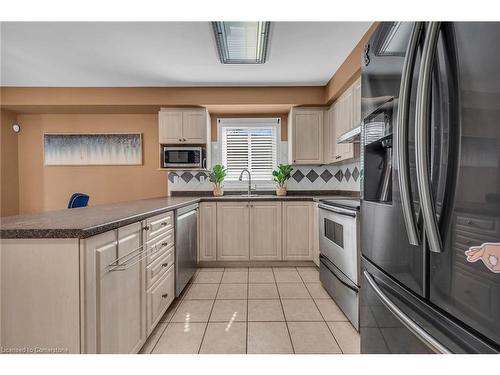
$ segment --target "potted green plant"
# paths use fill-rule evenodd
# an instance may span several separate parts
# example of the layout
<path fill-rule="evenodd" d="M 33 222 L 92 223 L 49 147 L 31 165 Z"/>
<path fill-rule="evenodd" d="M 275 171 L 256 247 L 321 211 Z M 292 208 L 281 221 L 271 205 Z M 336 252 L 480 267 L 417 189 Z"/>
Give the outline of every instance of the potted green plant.
<path fill-rule="evenodd" d="M 276 191 L 276 195 L 279 196 L 283 196 L 287 194 L 286 186 L 286 182 L 291 176 L 291 172 L 293 169 L 290 165 L 286 164 L 280 164 L 277 169 L 272 172 L 272 173 L 274 180 L 277 184 Z"/>
<path fill-rule="evenodd" d="M 209 180 L 214 184 L 213 195 L 216 196 L 221 196 L 224 194 L 222 184 L 226 175 L 227 175 L 227 171 L 225 167 L 223 165 L 217 164 L 213 166 L 213 167 L 209 174 Z"/>

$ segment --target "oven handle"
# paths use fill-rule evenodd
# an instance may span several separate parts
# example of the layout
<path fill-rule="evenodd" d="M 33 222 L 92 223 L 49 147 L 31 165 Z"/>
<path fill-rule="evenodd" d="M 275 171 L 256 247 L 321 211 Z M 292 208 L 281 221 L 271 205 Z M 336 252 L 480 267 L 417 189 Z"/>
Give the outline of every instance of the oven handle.
<path fill-rule="evenodd" d="M 326 267 L 327 267 L 331 274 L 333 274 L 338 281 L 343 284 L 343 285 L 356 293 L 360 292 L 358 290 L 358 289 L 353 286 L 349 284 L 343 280 L 337 275 L 336 271 L 331 268 L 328 264 L 327 262 L 330 262 L 325 256 L 321 254 L 320 257 L 320 263 L 321 263 Z"/>
<path fill-rule="evenodd" d="M 365 269 L 363 272 L 364 276 L 368 283 L 373 289 L 375 293 L 388 310 L 392 312 L 401 322 L 402 324 L 417 336 L 428 346 L 435 351 L 439 353 L 443 353 L 447 354 L 452 353 L 447 348 L 430 335 L 405 314 L 386 296 L 369 273 Z"/>
<path fill-rule="evenodd" d="M 348 216 L 355 218 L 357 216 L 355 212 L 353 212 L 345 211 L 334 208 L 331 206 L 323 204 L 320 203 L 318 206 L 319 208 L 327 210 L 341 215 Z"/>

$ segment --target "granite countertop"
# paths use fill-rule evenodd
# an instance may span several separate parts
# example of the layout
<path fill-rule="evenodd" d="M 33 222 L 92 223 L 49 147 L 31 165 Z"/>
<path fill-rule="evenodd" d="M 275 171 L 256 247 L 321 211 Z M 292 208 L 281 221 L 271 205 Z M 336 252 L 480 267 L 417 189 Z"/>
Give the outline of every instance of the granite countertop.
<path fill-rule="evenodd" d="M 176 209 L 187 205 L 204 201 L 246 201 L 250 199 L 237 193 L 220 197 L 216 197 L 205 195 L 194 195 L 163 197 L 139 200 L 80 208 L 52 211 L 41 213 L 4 217 L 0 218 L 0 238 L 8 239 L 23 238 L 87 238 L 126 225 L 143 220 L 149 217 Z M 270 201 L 291 201 L 295 200 L 302 201 L 306 200 L 317 201 L 321 199 L 344 198 L 350 198 L 344 195 L 305 193 L 289 195 L 283 197 L 267 194 L 260 194 L 250 198 L 251 200 Z"/>

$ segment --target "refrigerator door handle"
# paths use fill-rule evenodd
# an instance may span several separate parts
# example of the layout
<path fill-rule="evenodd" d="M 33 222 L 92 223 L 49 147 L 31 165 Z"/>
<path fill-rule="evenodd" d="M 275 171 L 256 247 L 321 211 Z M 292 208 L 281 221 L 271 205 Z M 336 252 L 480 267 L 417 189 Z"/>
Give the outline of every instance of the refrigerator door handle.
<path fill-rule="evenodd" d="M 402 72 L 401 83 L 399 93 L 399 99 L 397 119 L 397 147 L 395 147 L 395 158 L 399 174 L 399 182 L 400 186 L 402 210 L 408 237 L 410 245 L 419 245 L 419 240 L 414 209 L 411 201 L 410 184 L 408 153 L 408 130 L 411 84 L 414 71 L 417 50 L 423 26 L 423 22 L 415 22 L 411 34 L 405 56 Z"/>
<path fill-rule="evenodd" d="M 424 343 L 433 350 L 438 353 L 447 354 L 451 354 L 451 351 L 440 343 L 412 320 L 391 301 L 384 293 L 377 284 L 372 276 L 365 269 L 363 272 L 365 278 L 385 307 L 389 310 L 400 320 L 402 324 L 420 339 Z"/>
<path fill-rule="evenodd" d="M 415 130 L 417 182 L 422 213 L 429 249 L 433 252 L 438 253 L 442 253 L 442 244 L 432 195 L 430 173 L 430 167 L 428 142 L 430 123 L 429 119 L 430 107 L 431 76 L 433 65 L 441 23 L 439 22 L 430 22 L 427 32 L 423 47 L 417 90 L 416 107 L 416 119 Z"/>

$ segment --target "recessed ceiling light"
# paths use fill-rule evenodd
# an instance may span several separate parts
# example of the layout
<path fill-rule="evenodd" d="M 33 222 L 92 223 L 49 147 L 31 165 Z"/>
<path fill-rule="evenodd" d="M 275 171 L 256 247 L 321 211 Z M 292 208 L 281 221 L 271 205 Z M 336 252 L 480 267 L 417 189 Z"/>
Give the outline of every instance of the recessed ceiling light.
<path fill-rule="evenodd" d="M 221 63 L 226 64 L 262 64 L 266 62 L 270 26 L 270 22 L 263 21 L 261 22 L 212 22 L 214 32 L 219 56 Z"/>

